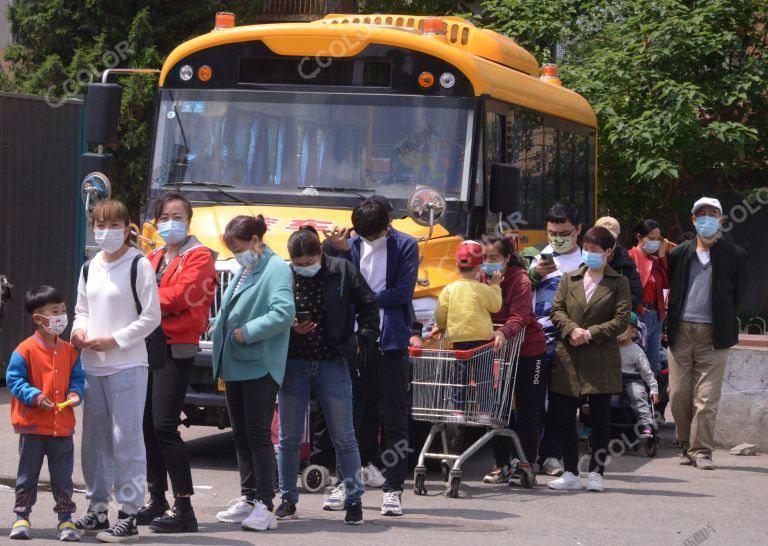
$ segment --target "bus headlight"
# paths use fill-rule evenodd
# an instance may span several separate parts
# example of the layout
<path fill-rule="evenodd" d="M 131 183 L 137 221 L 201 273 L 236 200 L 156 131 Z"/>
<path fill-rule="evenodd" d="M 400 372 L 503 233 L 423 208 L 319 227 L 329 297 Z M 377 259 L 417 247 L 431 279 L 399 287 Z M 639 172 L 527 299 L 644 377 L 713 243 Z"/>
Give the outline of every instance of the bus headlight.
<path fill-rule="evenodd" d="M 449 72 L 446 72 L 441 75 L 439 80 L 442 87 L 448 89 L 454 86 L 456 80 L 453 74 Z"/>
<path fill-rule="evenodd" d="M 183 81 L 187 81 L 191 80 L 194 74 L 193 68 L 189 65 L 183 65 L 180 69 L 180 74 L 179 72 L 180 77 Z"/>
<path fill-rule="evenodd" d="M 423 334 L 426 335 L 435 324 L 435 311 L 437 303 L 437 299 L 433 297 L 422 297 L 413 299 L 412 302 L 416 320 L 423 325 Z"/>

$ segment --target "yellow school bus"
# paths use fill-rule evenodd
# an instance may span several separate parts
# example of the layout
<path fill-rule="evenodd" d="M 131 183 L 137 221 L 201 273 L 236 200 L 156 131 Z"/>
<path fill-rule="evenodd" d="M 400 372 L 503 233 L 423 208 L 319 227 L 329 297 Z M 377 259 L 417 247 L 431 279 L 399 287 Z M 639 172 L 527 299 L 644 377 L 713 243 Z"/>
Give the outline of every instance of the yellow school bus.
<path fill-rule="evenodd" d="M 335 225 L 349 226 L 351 209 L 363 198 L 375 194 L 387 197 L 395 208 L 393 226 L 419 239 L 422 259 L 414 300 L 416 316 L 429 325 L 440 289 L 455 278 L 454 253 L 459 241 L 502 230 L 521 247 L 545 242 L 544 215 L 554 200 L 570 200 L 588 220 L 595 216 L 596 116 L 584 97 L 561 86 L 551 65 L 541 70 L 534 57 L 512 40 L 457 17 L 423 17 L 400 15 L 330 15 L 316 22 L 237 26 L 233 14 L 219 14 L 213 31 L 179 45 L 167 58 L 160 73 L 147 200 L 169 189 L 181 190 L 195 205 L 191 231 L 218 254 L 217 267 L 222 291 L 237 266 L 219 237 L 230 218 L 243 213 L 263 213 L 269 226 L 265 242 L 285 258 L 287 237 L 302 224 L 314 224 L 320 232 Z M 201 386 L 200 398 L 191 393 L 189 423 L 221 424 L 225 413 L 222 401 L 218 419 L 193 410 L 210 404 Z M 436 222 L 413 221 L 414 191 L 426 187 Z M 150 222 L 141 227 L 145 240 L 159 240 Z M 204 341 L 203 362 L 211 347 Z M 193 389 L 205 381 L 193 379 Z"/>

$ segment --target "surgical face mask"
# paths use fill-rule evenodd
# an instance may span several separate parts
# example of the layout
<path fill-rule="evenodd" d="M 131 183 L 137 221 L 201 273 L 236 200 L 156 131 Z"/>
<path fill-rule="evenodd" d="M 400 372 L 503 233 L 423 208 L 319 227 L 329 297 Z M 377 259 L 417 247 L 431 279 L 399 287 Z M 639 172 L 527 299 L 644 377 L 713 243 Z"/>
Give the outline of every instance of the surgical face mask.
<path fill-rule="evenodd" d="M 660 246 L 661 240 L 652 240 L 644 239 L 643 243 L 643 247 L 645 251 L 651 254 L 656 253 Z"/>
<path fill-rule="evenodd" d="M 590 269 L 594 270 L 598 269 L 602 266 L 604 262 L 602 253 L 594 253 L 583 250 L 582 253 L 582 258 L 585 265 Z"/>
<path fill-rule="evenodd" d="M 104 251 L 109 254 L 117 252 L 123 245 L 125 241 L 125 233 L 124 229 L 94 229 L 95 240 L 98 246 Z"/>
<path fill-rule="evenodd" d="M 491 276 L 496 272 L 503 272 L 505 267 L 503 263 L 484 262 L 481 267 L 483 271 L 486 275 Z"/>
<path fill-rule="evenodd" d="M 573 248 L 572 236 L 564 236 L 560 235 L 556 236 L 552 236 L 548 236 L 549 243 L 552 247 L 558 254 L 562 254 L 570 252 Z"/>
<path fill-rule="evenodd" d="M 699 235 L 706 238 L 714 236 L 720 230 L 720 222 L 718 218 L 707 216 L 696 217 L 695 224 L 695 228 Z"/>
<path fill-rule="evenodd" d="M 293 265 L 294 271 L 299 275 L 303 277 L 314 277 L 318 273 L 321 268 L 321 263 L 319 262 L 309 266 L 299 266 Z"/>
<path fill-rule="evenodd" d="M 46 318 L 48 322 L 48 326 L 41 325 L 46 332 L 52 335 L 57 336 L 61 335 L 67 327 L 68 323 L 68 318 L 66 314 L 61 315 L 55 315 L 51 316 L 39 315 L 40 316 Z"/>
<path fill-rule="evenodd" d="M 161 238 L 169 245 L 175 245 L 184 241 L 187 236 L 187 223 L 180 221 L 170 220 L 168 221 L 162 222 L 157 225 L 157 231 Z"/>
<path fill-rule="evenodd" d="M 258 261 L 260 257 L 259 255 L 254 253 L 249 249 L 243 252 L 235 254 L 235 259 L 239 265 L 243 268 L 253 267 Z"/>

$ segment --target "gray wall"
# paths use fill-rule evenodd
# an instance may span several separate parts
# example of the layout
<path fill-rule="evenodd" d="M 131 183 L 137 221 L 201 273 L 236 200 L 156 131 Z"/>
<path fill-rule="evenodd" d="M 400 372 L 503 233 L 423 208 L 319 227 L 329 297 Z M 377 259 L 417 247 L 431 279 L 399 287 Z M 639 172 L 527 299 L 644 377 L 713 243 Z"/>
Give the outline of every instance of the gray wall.
<path fill-rule="evenodd" d="M 57 108 L 51 108 L 42 97 L 0 93 L 0 272 L 6 274 L 14 286 L 14 301 L 9 302 L 0 329 L 0 371 L 4 370 L 8 357 L 18 343 L 34 331 L 23 305 L 24 293 L 44 283 L 61 289 L 66 298 L 70 317 L 73 313 L 78 275 L 83 253 L 84 218 L 79 188 L 79 159 L 84 147 L 82 131 L 83 110 L 81 101 L 68 100 Z"/>

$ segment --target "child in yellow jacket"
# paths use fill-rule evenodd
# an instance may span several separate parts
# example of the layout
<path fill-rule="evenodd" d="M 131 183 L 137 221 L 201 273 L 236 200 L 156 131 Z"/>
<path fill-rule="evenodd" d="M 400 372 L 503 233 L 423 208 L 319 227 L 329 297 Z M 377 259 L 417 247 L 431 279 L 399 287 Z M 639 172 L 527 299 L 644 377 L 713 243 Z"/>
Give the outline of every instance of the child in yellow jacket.
<path fill-rule="evenodd" d="M 502 304 L 502 295 L 500 285 L 503 279 L 501 272 L 494 273 L 489 286 L 476 280 L 483 261 L 483 246 L 474 241 L 466 241 L 457 248 L 457 264 L 461 279 L 450 284 L 444 288 L 439 298 L 435 313 L 437 328 L 445 331 L 446 340 L 452 343 L 455 351 L 468 351 L 488 343 L 493 333 L 491 314 L 499 311 Z M 463 419 L 466 403 L 468 375 L 468 359 L 457 359 L 452 380 L 452 384 L 463 385 L 456 388 L 453 393 L 454 416 L 459 420 Z M 479 412 L 488 412 L 481 400 Z"/>

